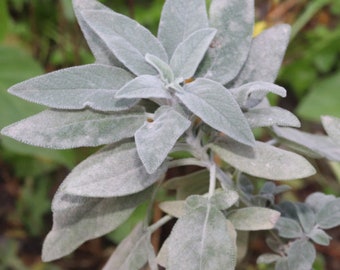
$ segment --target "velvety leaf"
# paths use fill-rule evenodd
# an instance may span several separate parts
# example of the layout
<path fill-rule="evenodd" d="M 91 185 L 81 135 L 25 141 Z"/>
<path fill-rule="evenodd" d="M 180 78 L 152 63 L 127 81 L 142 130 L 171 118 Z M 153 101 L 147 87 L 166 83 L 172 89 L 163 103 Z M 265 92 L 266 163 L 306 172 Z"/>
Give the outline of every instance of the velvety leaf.
<path fill-rule="evenodd" d="M 232 190 L 225 190 L 217 189 L 214 194 L 211 198 L 210 201 L 216 208 L 220 210 L 224 210 L 229 208 L 237 202 L 239 198 L 239 196 L 237 192 Z"/>
<path fill-rule="evenodd" d="M 217 144 L 210 145 L 210 148 L 226 162 L 243 172 L 254 176 L 274 180 L 289 180 L 307 177 L 314 174 L 315 170 L 306 159 L 299 155 L 261 142 L 256 142 L 253 148 L 235 142 L 227 139 L 225 142 Z"/>
<path fill-rule="evenodd" d="M 290 269 L 288 263 L 288 258 L 286 257 L 284 257 L 280 259 L 276 262 L 275 266 L 275 270 L 292 270 L 294 269 Z"/>
<path fill-rule="evenodd" d="M 293 270 L 303 270 L 312 269 L 312 266 L 316 257 L 316 252 L 314 246 L 308 241 L 304 239 L 300 239 L 302 240 L 297 240 L 292 243 L 288 251 L 288 263 L 289 269 Z"/>
<path fill-rule="evenodd" d="M 81 109 L 88 107 L 102 111 L 113 111 L 124 110 L 129 108 L 136 104 L 136 100 L 116 99 L 115 92 L 134 77 L 128 72 L 119 68 L 96 64 L 91 64 L 63 69 L 33 78 L 13 86 L 9 90 L 10 93 L 32 102 L 59 109 Z"/>
<path fill-rule="evenodd" d="M 161 164 L 162 164 L 180 136 L 189 128 L 191 122 L 185 118 L 171 107 L 165 106 L 161 106 L 155 113 L 153 122 L 146 121 L 143 126 L 138 129 L 135 134 L 135 138 L 138 154 L 148 173 L 152 173 L 156 171 Z"/>
<path fill-rule="evenodd" d="M 97 63 L 101 64 L 110 65 L 121 67 L 123 66 L 105 43 L 87 23 L 82 14 L 82 12 L 88 10 L 107 11 L 111 11 L 110 9 L 102 4 L 98 1 L 90 0 L 73 0 L 74 11 L 81 29 L 89 47 L 94 55 Z"/>
<path fill-rule="evenodd" d="M 184 215 L 185 213 L 185 201 L 164 201 L 159 204 L 159 208 L 164 212 L 167 213 L 167 214 L 175 217 L 178 218 Z"/>
<path fill-rule="evenodd" d="M 100 113 L 88 110 L 80 111 L 65 111 L 47 110 L 6 127 L 2 130 L 2 134 L 13 138 L 19 141 L 32 145 L 50 148 L 61 149 L 73 148 L 85 146 L 96 146 L 113 143 L 125 138 L 133 137 L 136 130 L 143 124 L 146 119 L 144 110 L 140 107 L 133 110 L 122 113 Z"/>
<path fill-rule="evenodd" d="M 196 31 L 190 35 L 182 42 L 178 46 L 174 52 L 172 57 L 170 61 L 170 66 L 172 69 L 176 78 L 181 78 L 185 79 L 190 78 L 194 75 L 197 68 L 209 46 L 216 33 L 216 30 L 211 28 L 205 28 Z"/>
<path fill-rule="evenodd" d="M 257 258 L 257 264 L 270 264 L 275 262 L 282 257 L 276 254 L 270 253 L 266 253 L 261 255 Z"/>
<path fill-rule="evenodd" d="M 168 54 L 170 58 L 179 44 L 185 40 L 189 35 L 198 30 L 204 28 L 208 28 L 208 20 L 206 8 L 206 0 L 193 0 L 189 1 L 177 0 L 173 0 L 169 1 L 166 1 L 163 7 L 158 32 L 158 38 L 162 43 Z"/>
<path fill-rule="evenodd" d="M 218 31 L 203 61 L 202 71 L 198 72 L 205 77 L 221 83 L 222 84 L 226 84 L 236 77 L 247 58 L 251 43 L 253 29 L 254 15 L 254 1 L 250 0 L 231 0 L 227 1 L 223 0 L 213 0 L 210 6 L 210 26 L 217 29 Z"/>
<path fill-rule="evenodd" d="M 313 229 L 308 235 L 308 237 L 314 241 L 316 243 L 320 245 L 327 246 L 329 246 L 330 242 L 331 238 L 332 239 L 324 230 L 317 228 L 313 228 Z"/>
<path fill-rule="evenodd" d="M 104 197 L 123 196 L 135 193 L 147 188 L 161 178 L 165 171 L 165 165 L 152 174 L 148 174 L 139 158 L 135 144 L 131 142 L 123 141 L 103 149 L 85 160 L 75 167 L 72 171 L 66 178 L 68 184 L 65 187 L 66 192 L 75 195 L 91 197 Z"/>
<path fill-rule="evenodd" d="M 260 207 L 247 207 L 232 211 L 227 217 L 231 222 L 235 228 L 235 229 L 240 230 L 251 231 L 264 230 L 268 230 L 273 228 L 276 222 L 280 216 L 279 212 L 271 209 Z"/>
<path fill-rule="evenodd" d="M 158 72 L 161 77 L 162 81 L 167 84 L 173 82 L 175 78 L 172 70 L 170 66 L 165 62 L 161 59 L 154 55 L 147 53 L 145 57 L 146 62 L 148 63 Z"/>
<path fill-rule="evenodd" d="M 323 126 L 327 133 L 336 143 L 340 145 L 340 118 L 329 116 L 323 116 L 321 118 Z"/>
<path fill-rule="evenodd" d="M 255 108 L 251 109 L 244 114 L 251 128 L 263 127 L 267 127 L 275 125 L 282 126 L 300 127 L 301 124 L 297 117 L 289 111 L 278 107 L 269 107 L 265 108 Z"/>
<path fill-rule="evenodd" d="M 151 188 L 129 196 L 105 198 L 92 198 L 76 196 L 65 193 L 65 189 L 71 178 L 64 181 L 58 190 L 52 202 L 53 220 L 53 226 L 46 238 L 43 245 L 42 257 L 44 261 L 49 261 L 57 259 L 69 254 L 84 242 L 88 240 L 101 236 L 115 229 L 129 217 L 138 205 L 151 196 L 152 190 Z"/>
<path fill-rule="evenodd" d="M 301 227 L 298 222 L 292 219 L 284 217 L 280 217 L 277 222 L 276 221 L 275 227 L 278 231 L 278 232 L 281 237 L 290 239 L 291 238 L 298 238 L 304 235 L 303 234 Z"/>
<path fill-rule="evenodd" d="M 294 205 L 296 209 L 300 224 L 301 224 L 303 229 L 305 233 L 309 233 L 314 227 L 316 222 L 316 216 L 314 212 L 311 207 L 307 204 L 301 203 L 294 203 Z"/>
<path fill-rule="evenodd" d="M 306 198 L 305 202 L 311 206 L 316 211 L 314 212 L 318 212 L 328 203 L 335 200 L 337 198 L 333 195 L 327 195 L 323 193 L 319 192 L 315 192 L 311 194 Z"/>
<path fill-rule="evenodd" d="M 340 225 L 340 197 L 336 199 L 331 201 L 325 204 L 319 212 L 317 213 L 316 220 L 319 226 L 324 229 L 329 229 Z"/>
<path fill-rule="evenodd" d="M 169 237 L 168 252 L 168 261 L 167 270 L 208 270 L 213 269 L 217 270 L 221 269 L 234 269 L 236 264 L 236 234 L 231 224 L 227 221 L 222 213 L 212 206 L 200 207 L 194 210 L 178 219 Z"/>
<path fill-rule="evenodd" d="M 254 38 L 253 37 L 248 57 L 243 67 L 240 72 L 230 85 L 236 87 L 249 82 L 257 81 L 261 81 L 273 83 L 275 80 L 279 70 L 289 41 L 290 33 L 290 26 L 286 24 L 280 24 L 263 31 Z"/>
<path fill-rule="evenodd" d="M 274 84 L 266 82 L 262 82 L 256 81 L 258 82 L 251 82 L 243 85 L 237 88 L 230 89 L 230 93 L 231 92 L 242 109 L 247 109 L 252 108 L 261 103 L 267 94 L 271 92 L 278 95 L 282 97 L 286 97 L 286 91 L 284 88 Z"/>
<path fill-rule="evenodd" d="M 164 242 L 159 252 L 158 252 L 156 260 L 159 265 L 165 268 L 166 268 L 168 259 L 168 252 L 169 240 L 169 236 Z"/>
<path fill-rule="evenodd" d="M 250 128 L 240 108 L 230 93 L 220 84 L 207 79 L 198 79 L 193 82 L 185 85 L 184 91 L 180 92 L 176 92 L 177 95 L 187 108 L 198 116 L 205 122 L 212 127 L 226 134 L 235 140 L 248 145 L 254 145 L 254 138 Z"/>
<path fill-rule="evenodd" d="M 129 82 L 116 92 L 115 98 L 123 98 L 161 98 L 171 99 L 171 95 L 167 91 L 164 84 L 158 77 L 149 75 L 141 75 Z"/>
<path fill-rule="evenodd" d="M 88 10 L 80 12 L 83 18 L 96 34 L 112 52 L 118 60 L 122 63 L 131 71 L 136 75 L 149 74 L 156 74 L 154 69 L 146 62 L 144 58 L 147 53 L 151 53 L 166 62 L 168 61 L 168 58 L 164 48 L 158 40 L 151 33 L 151 32 L 133 20 L 125 16 L 113 11 L 103 10 Z"/>

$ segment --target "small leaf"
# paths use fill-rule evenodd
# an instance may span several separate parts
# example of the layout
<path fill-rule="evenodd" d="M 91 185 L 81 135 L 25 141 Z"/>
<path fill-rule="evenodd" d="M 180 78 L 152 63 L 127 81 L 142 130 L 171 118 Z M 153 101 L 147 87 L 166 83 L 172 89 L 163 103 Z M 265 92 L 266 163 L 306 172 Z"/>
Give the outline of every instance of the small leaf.
<path fill-rule="evenodd" d="M 314 227 L 316 222 L 316 216 L 314 212 L 311 207 L 307 204 L 301 203 L 294 203 L 294 205 L 296 209 L 300 224 L 301 224 L 303 229 L 305 233 L 309 233 Z"/>
<path fill-rule="evenodd" d="M 112 52 L 118 60 L 122 63 L 132 72 L 137 75 L 149 74 L 156 75 L 155 70 L 146 62 L 144 58 L 147 53 L 151 53 L 158 57 L 167 63 L 168 58 L 164 48 L 158 40 L 151 33 L 151 32 L 135 21 L 125 16 L 110 10 L 88 10 L 81 12 L 82 17 L 95 33 L 105 44 Z"/>
<path fill-rule="evenodd" d="M 272 83 L 275 81 L 279 70 L 289 41 L 290 33 L 290 26 L 286 24 L 279 24 L 264 31 L 259 35 L 253 39 L 251 45 L 248 57 L 243 67 L 237 77 L 232 82 L 231 84 L 234 88 L 243 84 L 255 81 L 262 81 Z"/>
<path fill-rule="evenodd" d="M 271 209 L 259 207 L 247 207 L 232 211 L 227 217 L 231 222 L 235 228 L 235 229 L 239 230 L 252 231 L 262 230 L 266 230 L 274 228 L 275 224 L 280 216 L 279 212 Z"/>
<path fill-rule="evenodd" d="M 329 229 L 340 225 L 340 197 L 336 199 L 331 201 L 325 204 L 320 210 L 317 214 L 316 220 L 319 226 L 323 229 Z"/>
<path fill-rule="evenodd" d="M 159 204 L 159 207 L 161 210 L 169 215 L 179 218 L 185 214 L 185 201 L 164 201 Z"/>
<path fill-rule="evenodd" d="M 123 196 L 135 193 L 145 189 L 150 186 L 162 177 L 165 172 L 165 166 L 160 167 L 154 174 L 148 174 L 145 169 L 139 158 L 135 144 L 131 142 L 124 141 L 105 148 L 85 160 L 75 167 L 72 171 L 66 178 L 68 184 L 65 187 L 66 192 L 74 195 L 92 197 L 106 197 Z"/>
<path fill-rule="evenodd" d="M 175 78 L 172 70 L 170 66 L 165 62 L 156 56 L 151 54 L 147 53 L 145 57 L 146 62 L 148 63 L 158 72 L 161 77 L 162 81 L 167 84 L 168 84 L 174 81 Z"/>
<path fill-rule="evenodd" d="M 196 31 L 186 38 L 183 42 L 179 44 L 174 53 L 170 61 L 170 66 L 172 69 L 176 78 L 183 78 L 185 79 L 190 78 L 194 75 L 196 70 L 211 42 L 216 33 L 216 30 L 211 28 L 205 28 Z"/>
<path fill-rule="evenodd" d="M 316 257 L 316 252 L 314 247 L 309 241 L 302 239 L 301 240 L 297 240 L 292 243 L 288 251 L 288 263 L 289 269 L 300 270 L 307 270 L 312 269 L 312 266 Z"/>
<path fill-rule="evenodd" d="M 239 196 L 237 192 L 232 190 L 225 190 L 217 189 L 212 197 L 211 196 L 210 203 L 213 204 L 217 209 L 222 210 L 224 210 L 229 208 L 237 202 L 239 198 Z"/>
<path fill-rule="evenodd" d="M 132 98 L 136 99 L 143 98 L 160 98 L 171 99 L 171 95 L 167 91 L 163 82 L 157 77 L 149 75 L 141 75 L 129 82 L 116 92 L 115 97 L 120 99 L 121 98 Z"/>
<path fill-rule="evenodd" d="M 134 77 L 128 72 L 120 68 L 94 64 L 68 68 L 53 72 L 24 81 L 11 87 L 8 91 L 12 94 L 20 97 L 26 100 L 54 108 L 59 109 L 81 109 L 88 107 L 102 111 L 114 111 L 125 110 L 136 104 L 137 100 L 116 99 L 114 96 L 117 90 L 123 86 Z"/>
<path fill-rule="evenodd" d="M 301 124 L 297 117 L 289 111 L 278 107 L 269 107 L 265 108 L 255 108 L 251 109 L 244 114 L 251 128 L 263 127 L 267 127 L 275 125 L 282 126 L 300 127 Z"/>
<path fill-rule="evenodd" d="M 176 94 L 184 104 L 190 110 L 198 116 L 205 122 L 212 127 L 226 134 L 235 140 L 248 145 L 253 145 L 254 141 L 254 138 L 250 128 L 242 112 L 234 99 L 227 89 L 226 89 L 220 84 L 210 80 L 204 79 L 198 79 L 193 82 L 185 85 L 183 92 L 177 92 Z"/>
<path fill-rule="evenodd" d="M 65 188 L 70 180 L 66 179 L 59 188 L 52 202 L 53 220 L 53 226 L 51 230 L 44 241 L 42 255 L 44 261 L 51 261 L 62 257 L 69 254 L 84 242 L 88 240 L 101 236 L 115 229 L 129 217 L 137 206 L 151 196 L 152 188 L 143 191 L 129 196 L 108 198 L 95 198 L 79 197 L 65 193 Z"/>
<path fill-rule="evenodd" d="M 278 232 L 281 237 L 290 239 L 293 238 L 298 238 L 302 236 L 303 236 L 303 232 L 298 222 L 292 219 L 283 217 L 280 217 L 277 222 L 276 221 L 275 227 L 278 231 Z"/>
<path fill-rule="evenodd" d="M 276 254 L 270 253 L 266 253 L 261 255 L 257 258 L 257 259 L 256 263 L 259 264 L 270 264 L 275 262 L 281 258 L 282 257 Z"/>
<path fill-rule="evenodd" d="M 311 194 L 306 198 L 305 202 L 311 206 L 316 211 L 314 212 L 319 212 L 327 203 L 335 200 L 337 198 L 333 195 L 327 195 L 323 193 L 319 192 L 315 192 Z"/>
<path fill-rule="evenodd" d="M 211 144 L 210 148 L 226 162 L 243 172 L 254 176 L 274 180 L 289 180 L 307 177 L 314 174 L 315 170 L 305 158 L 292 152 L 286 151 L 262 142 L 256 142 L 253 148 L 238 143 L 230 140 L 225 140 L 225 142 L 217 144 Z"/>
<path fill-rule="evenodd" d="M 336 143 L 340 145 L 340 118 L 336 117 L 328 116 L 322 116 L 321 118 L 323 126 L 325 129 L 327 133 Z"/>
<path fill-rule="evenodd" d="M 208 207 L 200 207 L 194 210 L 178 219 L 169 237 L 167 270 L 178 270 L 182 269 L 189 270 L 211 270 L 209 269 L 224 270 L 228 265 L 228 269 L 234 269 L 236 264 L 236 233 L 232 226 L 225 218 L 222 213 L 212 206 Z"/>
<path fill-rule="evenodd" d="M 184 41 L 187 37 L 196 31 L 200 29 L 208 27 L 208 20 L 206 8 L 206 0 L 193 0 L 189 1 L 177 0 L 173 0 L 169 1 L 166 1 L 163 7 L 159 27 L 158 34 L 158 38 L 162 43 L 168 54 L 170 58 L 179 44 Z"/>
<path fill-rule="evenodd" d="M 144 122 L 146 118 L 144 110 L 140 107 L 133 110 L 122 113 L 100 113 L 88 110 L 80 111 L 65 111 L 47 110 L 35 115 L 15 123 L 3 129 L 1 133 L 22 142 L 33 145 L 38 146 L 57 149 L 63 149 L 80 147 L 85 146 L 96 146 L 113 143 L 125 138 L 133 137 L 135 132 Z"/>
<path fill-rule="evenodd" d="M 332 238 L 323 230 L 318 228 L 314 228 L 308 235 L 308 237 L 314 241 L 316 243 L 320 245 L 327 246 L 329 246 L 330 242 L 330 241 Z"/>
<path fill-rule="evenodd" d="M 175 144 L 178 139 L 190 126 L 191 122 L 185 118 L 171 107 L 166 106 L 162 106 L 155 112 L 155 116 L 153 122 L 145 122 L 145 124 L 136 131 L 135 138 L 138 154 L 148 173 L 154 173 L 166 158 L 168 154 Z"/>

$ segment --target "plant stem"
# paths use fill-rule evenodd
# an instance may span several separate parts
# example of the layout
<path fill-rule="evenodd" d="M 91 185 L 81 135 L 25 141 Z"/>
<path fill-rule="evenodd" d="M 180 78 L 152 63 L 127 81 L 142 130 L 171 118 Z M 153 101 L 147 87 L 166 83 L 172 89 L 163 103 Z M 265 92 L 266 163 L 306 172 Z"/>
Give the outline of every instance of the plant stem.
<path fill-rule="evenodd" d="M 213 196 L 216 188 L 216 164 L 214 163 L 212 163 L 209 169 L 210 174 L 209 185 L 209 194 L 208 192 L 209 199 Z"/>
<path fill-rule="evenodd" d="M 202 167 L 206 167 L 208 165 L 205 162 L 198 160 L 194 158 L 184 158 L 186 159 L 182 159 L 174 160 L 169 162 L 168 167 L 171 168 L 182 166 L 186 166 L 191 165 Z"/>
<path fill-rule="evenodd" d="M 149 229 L 150 233 L 153 233 L 154 232 L 169 221 L 173 218 L 172 216 L 168 215 L 165 216 L 160 219 L 155 223 L 150 226 L 149 225 L 148 231 Z"/>

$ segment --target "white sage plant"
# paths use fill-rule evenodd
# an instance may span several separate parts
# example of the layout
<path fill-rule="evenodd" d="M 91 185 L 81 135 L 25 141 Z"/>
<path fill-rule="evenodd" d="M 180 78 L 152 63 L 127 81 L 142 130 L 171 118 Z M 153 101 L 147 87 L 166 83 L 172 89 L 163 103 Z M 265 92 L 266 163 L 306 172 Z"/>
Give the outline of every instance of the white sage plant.
<path fill-rule="evenodd" d="M 42 257 L 44 261 L 52 261 L 69 254 L 86 241 L 109 233 L 123 223 L 142 202 L 149 201 L 149 213 L 119 245 L 104 267 L 105 270 L 137 270 L 148 264 L 151 270 L 157 270 L 159 265 L 169 270 L 234 270 L 245 255 L 249 231 L 268 230 L 267 244 L 273 251 L 258 258 L 259 263 L 273 263 L 276 270 L 311 270 L 316 254 L 313 242 L 327 246 L 331 240 L 325 230 L 340 225 L 340 198 L 318 192 L 310 195 L 305 202 L 276 202 L 275 196 L 289 189 L 287 185 L 277 185 L 275 181 L 301 179 L 313 175 L 316 171 L 306 158 L 324 158 L 340 162 L 340 119 L 329 116 L 322 117 L 322 123 L 328 135 L 313 135 L 298 130 L 300 123 L 296 116 L 284 109 L 269 105 L 266 95 L 271 92 L 282 97 L 286 97 L 286 90 L 274 83 L 289 40 L 290 26 L 283 24 L 274 26 L 253 38 L 254 2 L 250 0 L 212 0 L 208 12 L 205 0 L 166 0 L 162 11 L 157 37 L 135 21 L 113 11 L 95 0 L 73 0 L 74 10 L 80 26 L 96 60 L 94 64 L 72 67 L 39 76 L 15 85 L 9 89 L 10 93 L 26 100 L 48 106 L 47 110 L 4 128 L 2 134 L 31 145 L 57 149 L 105 146 L 75 167 L 61 184 L 52 201 L 53 225 L 43 244 Z M 158 192 L 165 189 L 176 191 L 176 199 L 159 203 L 165 216 L 153 224 L 149 223 L 153 202 Z M 178 219 L 157 255 L 150 241 L 151 234 L 172 219 Z M 195 172 L 165 181 L 167 169 L 191 165 L 201 168 Z M 252 132 L 253 128 L 263 128 L 272 139 L 264 142 L 257 141 Z M 254 183 L 257 179 L 268 180 L 258 191 Z"/>

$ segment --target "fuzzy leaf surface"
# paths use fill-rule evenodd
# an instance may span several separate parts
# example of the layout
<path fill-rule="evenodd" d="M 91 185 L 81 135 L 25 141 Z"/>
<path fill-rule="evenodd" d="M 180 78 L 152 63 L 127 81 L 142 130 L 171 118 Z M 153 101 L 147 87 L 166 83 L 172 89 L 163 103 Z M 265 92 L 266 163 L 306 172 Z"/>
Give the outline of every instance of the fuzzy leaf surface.
<path fill-rule="evenodd" d="M 324 205 L 317 214 L 316 220 L 320 227 L 324 229 L 329 229 L 340 225 L 340 197 L 336 199 L 331 201 Z"/>
<path fill-rule="evenodd" d="M 170 83 L 174 81 L 174 75 L 172 70 L 168 63 L 164 62 L 163 60 L 153 54 L 147 53 L 145 57 L 146 62 L 150 64 L 159 74 L 163 82 L 168 83 Z"/>
<path fill-rule="evenodd" d="M 65 179 L 55 195 L 52 203 L 53 219 L 53 226 L 46 238 L 43 245 L 42 257 L 44 261 L 49 261 L 57 259 L 69 254 L 84 242 L 88 240 L 101 236 L 115 229 L 127 219 L 138 205 L 150 197 L 152 192 L 151 188 L 129 196 L 105 198 L 90 198 L 71 195 L 65 192 L 65 188 L 71 179 Z"/>
<path fill-rule="evenodd" d="M 307 204 L 301 203 L 294 203 L 295 209 L 296 207 L 296 212 L 299 219 L 299 221 L 305 233 L 309 233 L 314 227 L 316 222 L 316 216 L 314 212 L 311 207 Z"/>
<path fill-rule="evenodd" d="M 233 81 L 231 84 L 234 88 L 243 84 L 255 81 L 261 81 L 273 83 L 276 78 L 282 62 L 290 37 L 290 26 L 286 24 L 278 24 L 264 31 L 252 40 L 252 41 L 248 57 L 241 71 Z"/>
<path fill-rule="evenodd" d="M 231 0 L 227 1 L 223 0 L 213 0 L 210 6 L 210 27 L 216 28 L 218 31 L 203 61 L 202 70 L 198 72 L 205 77 L 219 82 L 222 84 L 226 84 L 236 77 L 246 60 L 250 47 L 251 43 L 254 19 L 254 1 L 250 0 Z"/>
<path fill-rule="evenodd" d="M 282 257 L 276 254 L 270 253 L 266 253 L 261 255 L 260 255 L 257 260 L 257 264 L 268 264 L 276 262 L 277 260 L 281 258 Z"/>
<path fill-rule="evenodd" d="M 207 79 L 198 79 L 193 82 L 185 85 L 184 91 L 176 93 L 179 98 L 189 110 L 201 118 L 205 123 L 229 136 L 235 140 L 248 145 L 254 145 L 254 137 L 248 124 L 239 106 L 230 93 L 220 84 Z"/>
<path fill-rule="evenodd" d="M 163 7 L 158 31 L 158 38 L 162 43 L 166 50 L 170 59 L 178 45 L 182 42 L 190 35 L 194 32 L 200 29 L 208 27 L 208 18 L 206 8 L 206 0 L 194 0 L 190 1 L 176 0 L 172 0 L 170 1 L 166 1 Z"/>
<path fill-rule="evenodd" d="M 166 201 L 162 202 L 159 204 L 159 208 L 164 212 L 168 214 L 177 218 L 179 218 L 185 214 L 186 210 L 185 205 L 185 201 L 179 200 L 175 201 Z"/>
<path fill-rule="evenodd" d="M 74 195 L 92 197 L 104 197 L 123 196 L 135 193 L 145 189 L 161 178 L 165 171 L 165 166 L 160 167 L 154 174 L 148 174 L 139 158 L 135 144 L 136 143 L 123 141 L 103 149 L 85 160 L 75 167 L 66 178 L 68 183 L 65 187 L 66 192 Z"/>
<path fill-rule="evenodd" d="M 307 177 L 314 174 L 315 170 L 309 162 L 303 157 L 292 152 L 286 151 L 262 142 L 256 142 L 253 148 L 227 139 L 225 142 L 210 145 L 210 148 L 226 162 L 243 172 L 257 177 L 261 177 L 272 180 L 289 180 Z"/>
<path fill-rule="evenodd" d="M 15 123 L 3 129 L 2 134 L 10 137 L 22 142 L 33 145 L 42 147 L 58 149 L 64 149 L 88 146 L 96 146 L 113 143 L 125 138 L 133 137 L 136 130 L 146 121 L 145 111 L 140 107 L 133 110 L 122 113 L 100 113 L 89 110 L 75 111 L 68 111 L 46 110 L 40 113 Z"/>
<path fill-rule="evenodd" d="M 327 246 L 330 244 L 330 240 L 332 239 L 324 230 L 317 228 L 313 228 L 313 229 L 308 235 L 308 237 L 314 241 L 316 243 L 320 245 Z"/>
<path fill-rule="evenodd" d="M 293 270 L 303 270 L 312 269 L 312 266 L 316 257 L 316 252 L 314 246 L 308 241 L 304 239 L 300 239 L 302 240 L 297 240 L 292 243 L 288 251 L 288 263 L 289 269 Z"/>
<path fill-rule="evenodd" d="M 326 204 L 336 199 L 337 198 L 333 195 L 327 195 L 321 192 L 315 192 L 311 194 L 306 198 L 305 202 L 312 207 L 315 211 L 315 212 L 319 212 Z"/>
<path fill-rule="evenodd" d="M 114 111 L 125 110 L 136 104 L 136 100 L 116 99 L 114 96 L 117 90 L 133 79 L 133 76 L 128 72 L 120 68 L 96 64 L 73 67 L 60 70 L 36 77 L 12 86 L 9 90 L 10 93 L 26 100 L 44 105 L 52 108 L 61 109 L 81 109 L 88 107 L 101 111 Z"/>
<path fill-rule="evenodd" d="M 110 10 L 91 10 L 89 11 L 84 11 L 81 13 L 85 21 L 92 29 L 103 41 L 119 61 L 125 65 L 130 71 L 137 75 L 150 74 L 156 75 L 155 70 L 146 62 L 144 58 L 147 53 L 151 53 L 155 55 L 166 62 L 169 60 L 163 47 L 156 37 L 154 37 L 150 31 L 135 21 L 125 16 Z"/>
<path fill-rule="evenodd" d="M 166 158 L 168 154 L 175 144 L 178 139 L 190 126 L 191 122 L 185 118 L 179 113 L 172 108 L 167 106 L 161 106 L 155 113 L 154 121 L 150 122 L 146 121 L 135 133 L 135 138 L 138 154 L 148 173 L 154 173 Z"/>
<path fill-rule="evenodd" d="M 216 33 L 216 30 L 212 28 L 205 28 L 196 31 L 189 36 L 182 42 L 178 46 L 175 51 L 170 61 L 170 66 L 172 69 L 176 78 L 185 78 L 183 79 L 191 78 L 195 73 L 197 68 L 209 46 Z"/>
<path fill-rule="evenodd" d="M 303 232 L 298 222 L 292 219 L 284 217 L 280 217 L 277 222 L 276 221 L 275 227 L 278 231 L 280 236 L 284 238 L 288 238 L 289 239 L 294 238 L 298 238 L 303 236 Z"/>
<path fill-rule="evenodd" d="M 213 206 L 206 206 L 197 208 L 178 219 L 169 237 L 168 250 L 168 261 L 167 269 L 172 270 L 208 270 L 212 269 L 219 270 L 234 269 L 236 264 L 236 234 L 232 225 L 227 221 L 222 213 Z"/>
<path fill-rule="evenodd" d="M 321 118 L 323 126 L 327 133 L 336 143 L 340 145 L 340 118 L 336 117 L 328 116 L 321 117 Z"/>

